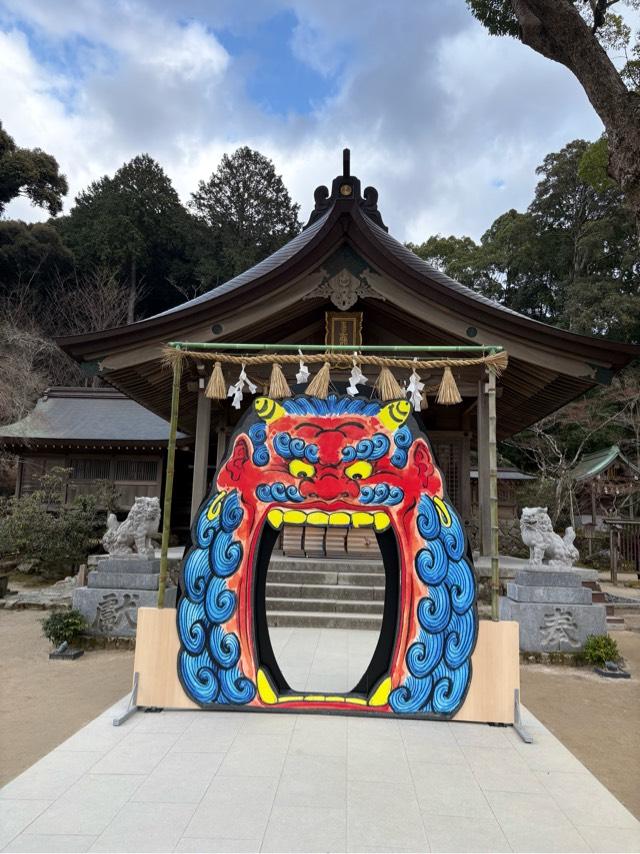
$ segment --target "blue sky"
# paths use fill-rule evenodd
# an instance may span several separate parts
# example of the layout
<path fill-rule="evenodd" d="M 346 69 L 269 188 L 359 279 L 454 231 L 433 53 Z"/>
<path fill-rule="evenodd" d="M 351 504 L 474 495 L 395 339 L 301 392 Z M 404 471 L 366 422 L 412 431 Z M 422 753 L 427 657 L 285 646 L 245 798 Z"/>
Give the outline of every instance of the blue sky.
<path fill-rule="evenodd" d="M 380 208 L 393 233 L 401 239 L 419 241 L 434 233 L 480 236 L 497 215 L 512 207 L 523 209 L 531 199 L 536 167 L 547 153 L 578 137 L 596 139 L 602 128 L 579 85 L 567 70 L 540 57 L 514 40 L 491 38 L 471 16 L 463 0 L 408 0 L 395 4 L 375 0 L 253 0 L 245 4 L 227 0 L 0 0 L 0 73 L 6 84 L 0 92 L 0 119 L 21 146 L 40 146 L 56 156 L 71 185 L 70 199 L 90 181 L 112 171 L 143 150 L 160 161 L 184 200 L 216 167 L 222 154 L 246 143 L 271 157 L 293 196 L 308 214 L 316 184 L 329 183 L 340 170 L 342 147 L 351 147 L 353 172 L 380 191 Z M 20 199 L 10 205 L 8 215 L 34 220 L 45 216 Z"/>

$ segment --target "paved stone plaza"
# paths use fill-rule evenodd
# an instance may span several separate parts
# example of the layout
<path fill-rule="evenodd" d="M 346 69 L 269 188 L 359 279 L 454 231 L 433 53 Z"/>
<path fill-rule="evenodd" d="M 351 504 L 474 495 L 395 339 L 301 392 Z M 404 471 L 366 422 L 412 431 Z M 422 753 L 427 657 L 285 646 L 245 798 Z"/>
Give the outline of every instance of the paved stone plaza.
<path fill-rule="evenodd" d="M 121 727 L 112 727 L 113 708 L 89 724 L 0 791 L 0 844 L 4 851 L 511 851 L 640 851 L 640 823 L 531 714 L 523 713 L 535 744 L 525 745 L 512 729 L 473 724 L 231 712 L 183 712 L 137 713 Z M 327 671 L 327 659 L 346 669 L 348 681 L 367 654 L 367 633 L 330 630 L 277 629 L 271 631 L 287 675 L 322 689 L 317 680 L 338 678 Z"/>

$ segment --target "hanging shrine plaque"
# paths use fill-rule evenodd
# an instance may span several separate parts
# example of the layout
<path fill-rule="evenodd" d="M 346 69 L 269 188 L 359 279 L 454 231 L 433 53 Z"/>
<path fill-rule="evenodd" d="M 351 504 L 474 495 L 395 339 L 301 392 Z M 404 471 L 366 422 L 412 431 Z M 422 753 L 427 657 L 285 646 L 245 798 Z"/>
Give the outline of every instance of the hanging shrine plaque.
<path fill-rule="evenodd" d="M 326 329 L 325 342 L 327 345 L 354 346 L 362 346 L 362 312 L 326 312 Z"/>
<path fill-rule="evenodd" d="M 388 402 L 330 395 L 326 400 L 304 395 L 280 401 L 259 397 L 239 425 L 192 528 L 192 545 L 182 567 L 177 615 L 179 680 L 188 698 L 204 709 L 245 707 L 275 710 L 404 715 L 451 718 L 461 708 L 472 679 L 471 659 L 477 635 L 476 583 L 463 527 L 447 496 L 441 471 L 436 466 L 427 436 L 420 429 L 407 400 Z M 369 529 L 377 537 L 385 566 L 385 601 L 380 635 L 370 663 L 351 691 L 343 694 L 299 690 L 288 684 L 278 665 L 269 638 L 265 599 L 266 573 L 274 544 L 284 525 Z"/>

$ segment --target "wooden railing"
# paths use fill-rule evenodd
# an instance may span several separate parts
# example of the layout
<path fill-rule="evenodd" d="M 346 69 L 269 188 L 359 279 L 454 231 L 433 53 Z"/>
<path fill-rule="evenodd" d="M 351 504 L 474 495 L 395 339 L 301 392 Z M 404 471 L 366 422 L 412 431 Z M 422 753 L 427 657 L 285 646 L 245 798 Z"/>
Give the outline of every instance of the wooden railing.
<path fill-rule="evenodd" d="M 613 584 L 617 584 L 617 575 L 622 561 L 629 563 L 640 579 L 640 520 L 606 519 L 605 524 L 609 527 L 610 543 L 610 552 L 611 580 Z"/>

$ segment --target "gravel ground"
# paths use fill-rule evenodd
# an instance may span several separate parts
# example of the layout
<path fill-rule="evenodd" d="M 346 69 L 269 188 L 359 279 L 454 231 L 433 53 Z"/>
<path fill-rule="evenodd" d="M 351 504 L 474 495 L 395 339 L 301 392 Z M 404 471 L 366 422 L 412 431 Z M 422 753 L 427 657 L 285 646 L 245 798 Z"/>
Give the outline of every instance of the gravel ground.
<path fill-rule="evenodd" d="M 531 711 L 636 817 L 640 818 L 640 671 L 640 633 L 626 631 L 610 633 L 616 640 L 632 677 L 628 680 L 601 678 L 589 668 L 550 667 L 538 665 L 526 665 L 521 668 L 521 687 L 522 701 Z"/>
<path fill-rule="evenodd" d="M 0 785 L 4 784 L 27 768 L 130 691 L 133 665 L 133 652 L 124 650 L 90 651 L 76 661 L 49 661 L 50 644 L 42 635 L 40 621 L 48 614 L 42 610 L 0 611 Z"/>

